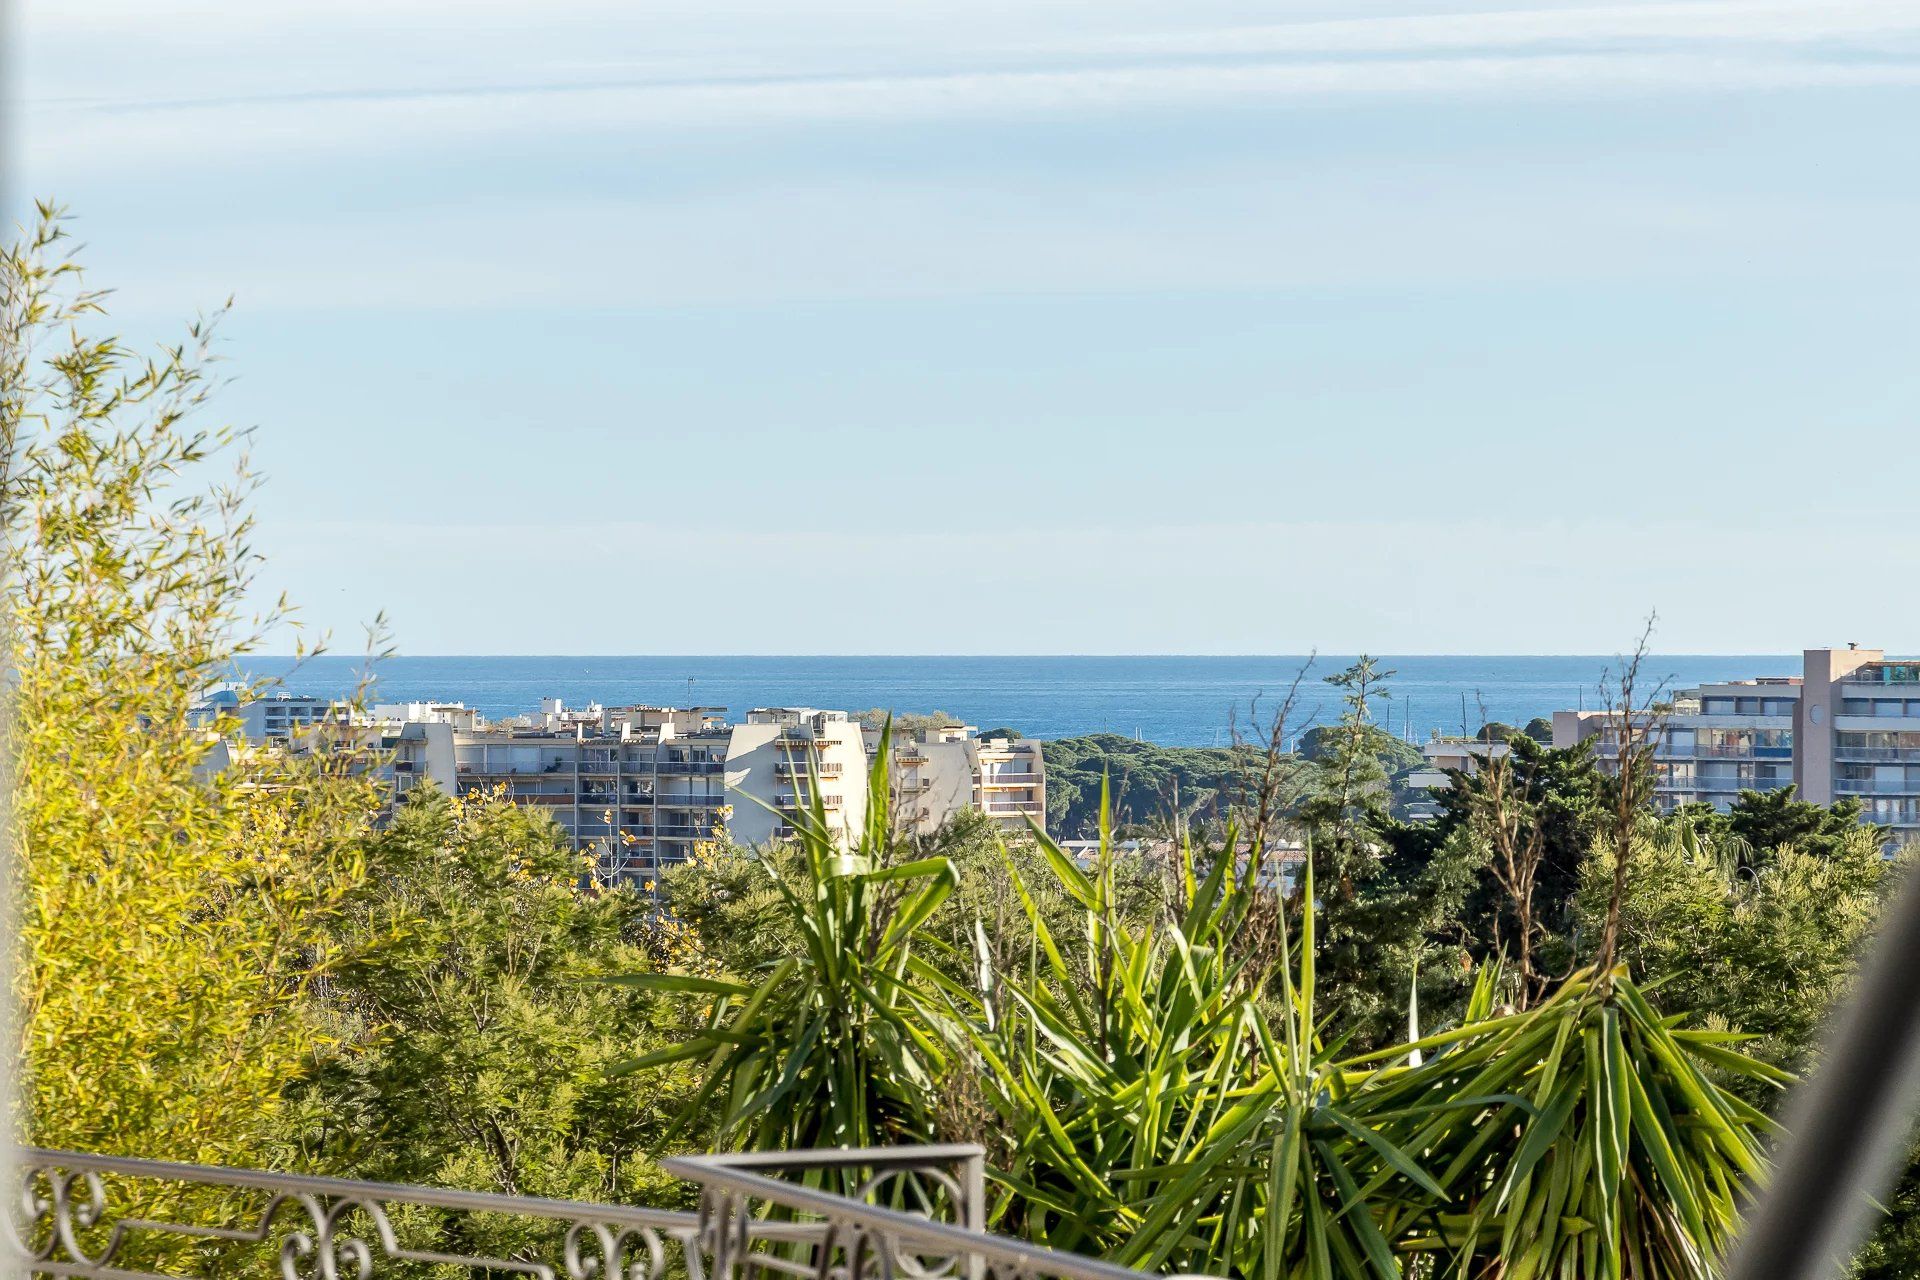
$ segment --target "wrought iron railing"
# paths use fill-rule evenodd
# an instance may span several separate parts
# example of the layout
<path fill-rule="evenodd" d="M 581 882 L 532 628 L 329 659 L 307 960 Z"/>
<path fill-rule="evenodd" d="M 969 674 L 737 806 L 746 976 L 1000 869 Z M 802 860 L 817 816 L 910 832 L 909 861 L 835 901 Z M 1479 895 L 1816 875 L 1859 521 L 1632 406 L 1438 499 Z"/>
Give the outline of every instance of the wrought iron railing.
<path fill-rule="evenodd" d="M 17 1193 L 0 1235 L 8 1275 L 160 1280 L 278 1274 L 285 1280 L 372 1280 L 376 1277 L 529 1276 L 544 1280 L 757 1280 L 760 1276 L 826 1280 L 1140 1280 L 1138 1272 L 992 1235 L 985 1230 L 985 1190 L 981 1148 L 956 1145 L 671 1158 L 662 1167 L 698 1187 L 697 1210 L 625 1206 L 251 1171 L 34 1149 L 9 1153 Z"/>

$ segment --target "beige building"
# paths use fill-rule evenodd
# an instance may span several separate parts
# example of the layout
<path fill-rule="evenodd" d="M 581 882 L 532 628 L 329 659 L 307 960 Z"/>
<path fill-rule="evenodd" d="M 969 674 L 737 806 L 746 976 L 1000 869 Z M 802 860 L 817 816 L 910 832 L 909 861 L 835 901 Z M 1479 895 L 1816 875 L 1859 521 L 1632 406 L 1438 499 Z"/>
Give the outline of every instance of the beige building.
<path fill-rule="evenodd" d="M 1670 712 L 1649 716 L 1642 722 L 1659 737 L 1653 748 L 1657 798 L 1662 808 L 1703 801 L 1725 810 L 1743 790 L 1769 791 L 1795 785 L 1799 799 L 1825 805 L 1849 796 L 1862 801 L 1863 820 L 1892 827 L 1901 842 L 1920 837 L 1920 660 L 1886 658 L 1883 650 L 1849 648 L 1805 650 L 1801 673 L 1706 685 L 1676 694 Z M 1620 754 L 1616 718 L 1605 712 L 1560 711 L 1553 716 L 1556 747 L 1592 739 L 1604 767 Z"/>
<path fill-rule="evenodd" d="M 1453 771 L 1470 776 L 1477 775 L 1484 761 L 1504 758 L 1511 750 L 1505 742 L 1485 742 L 1474 739 L 1448 737 L 1435 739 L 1421 746 L 1427 764 L 1407 775 L 1407 787 L 1414 792 L 1430 792 L 1448 790 L 1453 784 Z M 1408 800 L 1407 815 L 1409 821 L 1431 821 L 1441 813 L 1440 801 L 1429 794 L 1424 798 Z"/>
<path fill-rule="evenodd" d="M 917 834 L 932 833 L 961 811 L 974 810 L 985 813 L 1009 829 L 1024 830 L 1029 819 L 1044 826 L 1046 809 L 1045 768 L 1040 744 L 1033 740 L 1000 736 L 980 740 L 974 726 L 952 723 L 896 734 L 892 746 L 891 779 L 900 826 Z M 864 737 L 869 756 L 879 749 L 879 731 L 868 728 Z"/>

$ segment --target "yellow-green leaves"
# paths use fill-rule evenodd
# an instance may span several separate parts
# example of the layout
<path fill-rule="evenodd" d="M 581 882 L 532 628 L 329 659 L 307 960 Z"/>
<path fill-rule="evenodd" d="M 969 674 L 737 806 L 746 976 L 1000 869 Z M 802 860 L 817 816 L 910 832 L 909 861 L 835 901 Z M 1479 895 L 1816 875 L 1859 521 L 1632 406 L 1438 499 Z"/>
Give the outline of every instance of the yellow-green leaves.
<path fill-rule="evenodd" d="M 8 709 L 19 950 L 13 969 L 24 1128 L 43 1144 L 211 1163 L 262 1163 L 285 1132 L 282 1091 L 323 1034 L 306 1000 L 328 923 L 363 873 L 360 841 L 378 806 L 370 783 L 335 761 L 298 761 L 237 748 L 225 769 L 214 768 L 232 720 L 196 721 L 191 703 L 279 613 L 255 614 L 248 598 L 258 560 L 250 547 L 252 474 L 221 454 L 236 434 L 195 423 L 208 393 L 206 325 L 151 360 L 87 329 L 101 309 L 71 261 L 57 258 L 61 227 L 49 208 L 0 262 L 7 302 L 0 353 L 0 419 L 7 459 L 0 494 L 10 571 L 4 618 L 10 675 Z"/>

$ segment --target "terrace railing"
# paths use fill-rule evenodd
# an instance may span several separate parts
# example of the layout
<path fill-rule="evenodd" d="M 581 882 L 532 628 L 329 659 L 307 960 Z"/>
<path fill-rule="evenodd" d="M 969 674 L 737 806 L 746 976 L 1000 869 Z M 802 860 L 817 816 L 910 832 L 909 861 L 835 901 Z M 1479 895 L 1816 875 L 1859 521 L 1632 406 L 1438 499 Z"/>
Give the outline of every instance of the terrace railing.
<path fill-rule="evenodd" d="M 285 1280 L 373 1280 L 377 1277 L 528 1276 L 543 1280 L 810 1280 L 1141 1280 L 1139 1272 L 993 1235 L 985 1230 L 982 1148 L 957 1145 L 671 1158 L 660 1163 L 694 1187 L 695 1210 L 613 1205 L 221 1168 L 29 1148 L 9 1153 L 16 1192 L 0 1233 L 4 1274 L 146 1280 L 279 1275 Z"/>

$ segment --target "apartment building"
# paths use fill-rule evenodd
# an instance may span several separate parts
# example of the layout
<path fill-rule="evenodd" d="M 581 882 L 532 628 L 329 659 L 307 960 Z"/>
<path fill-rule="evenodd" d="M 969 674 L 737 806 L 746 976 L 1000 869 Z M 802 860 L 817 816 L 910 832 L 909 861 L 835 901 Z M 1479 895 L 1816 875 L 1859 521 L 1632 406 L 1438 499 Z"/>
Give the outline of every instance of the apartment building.
<path fill-rule="evenodd" d="M 749 846 L 793 834 L 793 815 L 810 804 L 809 765 L 816 770 L 828 825 L 843 839 L 857 829 L 866 805 L 865 757 L 858 728 L 843 712 L 801 708 L 757 708 L 743 724 L 727 724 L 723 708 L 605 707 L 568 708 L 549 698 L 538 715 L 453 733 L 456 788 L 461 794 L 498 789 L 516 803 L 540 806 L 580 848 L 598 853 L 604 877 L 648 881 L 663 867 L 684 861 L 698 843 L 724 837 Z"/>
<path fill-rule="evenodd" d="M 974 726 L 954 722 L 895 734 L 892 746 L 891 782 L 903 828 L 923 835 L 936 830 L 959 812 L 970 809 L 982 812 L 1009 829 L 1024 830 L 1029 818 L 1044 825 L 1046 808 L 1045 767 L 1039 742 L 1000 735 L 981 740 Z M 867 729 L 864 740 L 869 757 L 879 749 L 879 730 Z"/>
<path fill-rule="evenodd" d="M 1406 786 L 1417 798 L 1408 799 L 1406 807 L 1407 820 L 1417 822 L 1432 821 L 1441 814 L 1441 801 L 1430 793 L 1452 787 L 1454 771 L 1471 777 L 1478 773 L 1484 761 L 1504 758 L 1511 750 L 1505 742 L 1487 742 L 1466 738 L 1448 737 L 1435 739 L 1421 746 L 1426 765 L 1409 773 Z"/>
<path fill-rule="evenodd" d="M 202 716 L 233 715 L 247 741 L 299 750 L 319 741 L 376 750 L 395 801 L 428 779 L 450 794 L 493 792 L 548 813 L 578 848 L 596 853 L 603 878 L 645 884 L 662 868 L 685 860 L 698 843 L 723 837 L 750 847 L 793 835 L 797 814 L 811 807 L 813 777 L 829 828 L 843 843 L 856 839 L 867 809 L 868 768 L 879 737 L 841 711 L 802 707 L 755 707 L 740 723 L 729 723 L 723 707 L 569 706 L 556 697 L 543 700 L 537 712 L 490 722 L 460 702 L 392 702 L 354 713 L 321 699 L 284 694 L 243 703 L 244 690 L 224 686 L 202 698 Z M 955 724 L 911 735 L 896 744 L 892 774 L 899 806 L 912 830 L 932 831 L 961 809 L 978 809 L 1011 826 L 1045 818 L 1044 768 L 1038 743 L 1001 736 L 980 740 L 971 726 Z"/>
<path fill-rule="evenodd" d="M 209 723 L 219 716 L 230 716 L 238 723 L 240 734 L 249 741 L 260 743 L 284 743 L 314 725 L 343 722 L 349 715 L 348 709 L 334 701 L 284 692 L 273 692 L 257 698 L 249 697 L 249 687 L 239 683 L 224 683 L 207 690 L 196 701 L 194 713 L 199 721 Z"/>
<path fill-rule="evenodd" d="M 1794 785 L 1799 799 L 1824 804 L 1849 796 L 1862 800 L 1863 820 L 1891 827 L 1900 843 L 1920 837 L 1920 660 L 1888 660 L 1882 650 L 1849 648 L 1805 650 L 1800 673 L 1704 685 L 1675 694 L 1669 710 L 1647 715 L 1638 722 L 1659 739 L 1654 743 L 1656 799 L 1662 810 L 1700 801 L 1725 810 L 1742 790 L 1768 791 Z M 1604 711 L 1559 711 L 1553 717 L 1556 747 L 1591 739 L 1604 768 L 1619 755 L 1617 718 Z"/>

